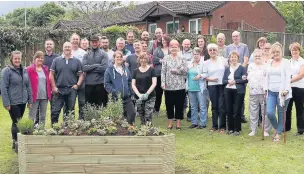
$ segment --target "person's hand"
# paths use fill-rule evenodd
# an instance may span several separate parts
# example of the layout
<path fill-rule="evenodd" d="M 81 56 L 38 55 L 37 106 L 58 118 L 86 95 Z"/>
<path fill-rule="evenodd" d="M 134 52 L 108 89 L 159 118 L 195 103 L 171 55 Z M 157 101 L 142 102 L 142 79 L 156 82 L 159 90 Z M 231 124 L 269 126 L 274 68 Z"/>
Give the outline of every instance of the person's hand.
<path fill-rule="evenodd" d="M 52 90 L 52 91 L 54 94 L 58 93 L 58 88 L 57 87 L 53 87 Z"/>
<path fill-rule="evenodd" d="M 243 66 L 247 66 L 249 61 L 249 58 L 245 56 L 244 59 Z"/>
<path fill-rule="evenodd" d="M 195 76 L 193 80 L 199 80 L 201 76 L 200 75 L 199 73 L 197 76 Z"/>
<path fill-rule="evenodd" d="M 160 59 L 159 62 L 162 63 L 163 63 L 163 59 Z"/>
<path fill-rule="evenodd" d="M 266 89 L 264 92 L 265 92 L 264 95 L 264 99 L 266 99 L 268 93 Z"/>
<path fill-rule="evenodd" d="M 28 104 L 27 106 L 28 108 L 32 108 L 32 104 Z"/>
<path fill-rule="evenodd" d="M 78 85 L 73 85 L 72 88 L 76 90 L 78 90 Z"/>
<path fill-rule="evenodd" d="M 235 84 L 235 81 L 233 80 L 228 80 L 228 84 L 231 86 Z"/>
<path fill-rule="evenodd" d="M 284 97 L 289 93 L 287 90 L 284 90 L 284 92 L 283 90 L 281 94 L 283 98 Z"/>
<path fill-rule="evenodd" d="M 140 100 L 142 99 L 143 95 L 144 94 L 139 94 L 137 95 Z"/>
<path fill-rule="evenodd" d="M 218 78 L 214 78 L 213 80 L 214 82 L 218 82 L 219 81 Z"/>
<path fill-rule="evenodd" d="M 247 76 L 245 75 L 243 75 L 242 78 L 242 80 L 247 80 Z"/>
<path fill-rule="evenodd" d="M 11 108 L 11 106 L 10 105 L 7 107 L 6 108 L 9 112 Z"/>
<path fill-rule="evenodd" d="M 147 93 L 143 94 L 141 99 L 145 101 L 146 100 L 147 100 L 149 95 L 150 94 Z"/>
<path fill-rule="evenodd" d="M 163 83 L 162 82 L 161 87 L 164 91 L 165 89 L 165 84 Z"/>

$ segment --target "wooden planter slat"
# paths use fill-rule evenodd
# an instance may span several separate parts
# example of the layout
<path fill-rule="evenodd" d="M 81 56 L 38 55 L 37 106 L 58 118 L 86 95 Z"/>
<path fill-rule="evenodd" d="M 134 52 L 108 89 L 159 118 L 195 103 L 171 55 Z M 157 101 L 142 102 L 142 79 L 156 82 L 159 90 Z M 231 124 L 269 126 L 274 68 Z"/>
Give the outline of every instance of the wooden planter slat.
<path fill-rule="evenodd" d="M 97 173 L 111 174 L 138 173 L 147 174 L 175 174 L 175 135 L 155 136 L 146 137 L 132 136 L 107 136 L 103 137 L 93 136 L 38 136 L 18 134 L 19 151 L 18 155 L 19 161 L 19 174 L 26 174 L 60 173 L 64 174 Z"/>

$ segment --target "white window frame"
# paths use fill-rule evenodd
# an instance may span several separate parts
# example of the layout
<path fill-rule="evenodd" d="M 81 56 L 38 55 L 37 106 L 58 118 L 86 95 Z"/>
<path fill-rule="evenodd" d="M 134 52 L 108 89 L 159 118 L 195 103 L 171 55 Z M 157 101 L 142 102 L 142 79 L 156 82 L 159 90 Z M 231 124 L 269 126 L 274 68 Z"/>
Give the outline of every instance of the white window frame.
<path fill-rule="evenodd" d="M 150 24 L 149 25 L 149 33 L 153 33 L 151 31 L 151 26 L 154 26 L 155 25 L 157 29 L 157 23 L 152 23 Z"/>
<path fill-rule="evenodd" d="M 168 35 L 168 29 L 167 25 L 169 24 L 173 24 L 173 21 L 169 21 L 167 22 L 166 23 L 166 32 Z M 178 24 L 177 31 L 179 28 L 179 20 L 177 20 L 176 19 L 175 24 Z"/>
<path fill-rule="evenodd" d="M 191 29 L 190 31 L 191 24 L 190 26 L 190 22 L 195 21 L 196 21 L 196 32 L 194 33 L 198 34 L 199 25 L 198 24 L 198 20 L 201 19 L 201 23 L 202 21 L 202 19 L 201 18 L 196 18 L 192 19 L 189 19 L 188 27 L 189 25 L 188 29 L 189 27 L 188 31 L 190 34 Z"/>

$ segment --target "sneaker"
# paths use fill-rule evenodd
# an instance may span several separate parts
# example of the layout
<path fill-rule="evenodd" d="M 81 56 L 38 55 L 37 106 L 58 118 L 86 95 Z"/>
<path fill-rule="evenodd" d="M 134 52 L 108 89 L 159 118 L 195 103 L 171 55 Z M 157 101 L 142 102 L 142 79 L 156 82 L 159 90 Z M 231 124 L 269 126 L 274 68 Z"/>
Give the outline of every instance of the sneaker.
<path fill-rule="evenodd" d="M 198 127 L 198 125 L 193 124 L 189 126 L 190 129 Z"/>
<path fill-rule="evenodd" d="M 254 131 L 251 132 L 247 135 L 252 136 L 253 136 L 257 133 Z"/>
<path fill-rule="evenodd" d="M 240 134 L 240 132 L 236 131 L 234 132 L 234 136 L 239 136 Z"/>
<path fill-rule="evenodd" d="M 264 131 L 264 136 L 267 137 L 269 136 L 269 133 Z"/>
<path fill-rule="evenodd" d="M 231 130 L 227 132 L 228 135 L 233 134 L 233 131 Z"/>
<path fill-rule="evenodd" d="M 303 135 L 303 132 L 297 132 L 297 133 L 293 135 L 295 136 L 299 136 Z"/>

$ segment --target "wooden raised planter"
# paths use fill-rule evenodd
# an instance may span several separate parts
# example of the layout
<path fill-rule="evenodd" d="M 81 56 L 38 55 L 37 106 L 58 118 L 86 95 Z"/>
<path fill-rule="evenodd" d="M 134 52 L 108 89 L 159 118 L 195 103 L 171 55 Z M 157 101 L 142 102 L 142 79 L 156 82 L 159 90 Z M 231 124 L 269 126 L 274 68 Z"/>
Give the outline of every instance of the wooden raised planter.
<path fill-rule="evenodd" d="M 98 173 L 109 174 L 123 174 L 127 173 L 146 174 L 175 174 L 175 135 L 153 136 L 60 136 L 24 135 L 18 133 L 18 148 L 19 174 L 42 174 L 46 173 L 67 174 L 94 174 Z"/>

